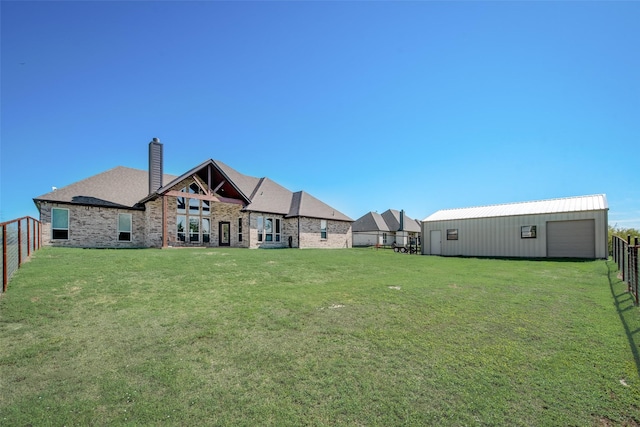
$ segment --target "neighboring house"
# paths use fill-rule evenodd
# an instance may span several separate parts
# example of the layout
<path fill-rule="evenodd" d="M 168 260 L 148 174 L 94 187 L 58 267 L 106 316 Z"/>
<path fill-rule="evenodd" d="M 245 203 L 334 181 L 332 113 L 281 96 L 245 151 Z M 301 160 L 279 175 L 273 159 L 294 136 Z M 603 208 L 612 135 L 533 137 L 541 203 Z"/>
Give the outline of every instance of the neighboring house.
<path fill-rule="evenodd" d="M 257 178 L 244 175 L 221 162 L 210 159 L 179 176 L 163 175 L 162 144 L 155 138 L 149 145 L 149 172 L 120 166 L 35 198 L 43 229 L 43 244 L 55 246 L 109 248 L 188 246 L 263 248 L 345 248 L 352 247 L 351 218 L 303 191 L 292 192 L 268 178 Z"/>
<path fill-rule="evenodd" d="M 373 212 L 369 212 L 358 219 L 354 222 L 352 227 L 353 239 L 353 246 L 369 246 L 378 245 L 389 246 L 395 244 L 399 246 L 405 246 L 410 243 L 414 244 L 420 240 L 420 227 L 419 222 L 407 216 L 404 212 L 390 209 L 380 214 Z"/>
<path fill-rule="evenodd" d="M 565 198 L 437 211 L 422 221 L 422 230 L 423 240 L 422 253 L 429 255 L 505 257 L 548 258 L 608 258 L 608 206 L 605 194 Z"/>

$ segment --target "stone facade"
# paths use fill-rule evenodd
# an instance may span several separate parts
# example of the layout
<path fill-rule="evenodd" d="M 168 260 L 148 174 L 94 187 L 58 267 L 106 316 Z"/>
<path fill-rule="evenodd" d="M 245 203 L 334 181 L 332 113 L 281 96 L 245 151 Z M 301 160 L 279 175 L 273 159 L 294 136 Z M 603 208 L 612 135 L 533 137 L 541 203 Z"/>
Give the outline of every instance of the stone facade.
<path fill-rule="evenodd" d="M 40 219 L 42 226 L 42 237 L 43 245 L 72 247 L 101 248 L 134 248 L 147 247 L 145 211 L 102 207 L 49 203 L 42 203 L 40 209 Z M 52 232 L 51 217 L 53 208 L 67 209 L 69 213 L 69 224 L 68 239 L 52 239 Z M 119 213 L 131 214 L 132 222 L 131 241 L 118 241 L 118 217 Z"/>
<path fill-rule="evenodd" d="M 315 218 L 302 217 L 298 219 L 300 222 L 299 228 L 300 248 L 352 248 L 351 222 L 327 220 L 327 234 L 326 238 L 321 238 L 321 219 Z"/>

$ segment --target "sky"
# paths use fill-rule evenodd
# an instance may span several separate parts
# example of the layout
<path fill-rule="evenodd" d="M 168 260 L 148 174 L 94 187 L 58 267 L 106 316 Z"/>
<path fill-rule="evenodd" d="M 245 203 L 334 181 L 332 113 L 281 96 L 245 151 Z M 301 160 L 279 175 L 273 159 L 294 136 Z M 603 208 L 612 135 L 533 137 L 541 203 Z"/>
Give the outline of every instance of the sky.
<path fill-rule="evenodd" d="M 164 173 L 180 175 L 208 159 L 219 160 L 247 176 L 268 177 L 292 191 L 304 190 L 354 219 L 371 211 L 404 210 L 409 217 L 421 220 L 438 210 L 605 193 L 609 204 L 609 221 L 612 226 L 640 229 L 640 49 L 640 2 L 432 1 L 156 1 L 0 1 L 0 222 L 23 216 L 40 217 L 32 198 L 118 166 L 148 169 L 148 143 L 156 136 L 164 145 Z"/>

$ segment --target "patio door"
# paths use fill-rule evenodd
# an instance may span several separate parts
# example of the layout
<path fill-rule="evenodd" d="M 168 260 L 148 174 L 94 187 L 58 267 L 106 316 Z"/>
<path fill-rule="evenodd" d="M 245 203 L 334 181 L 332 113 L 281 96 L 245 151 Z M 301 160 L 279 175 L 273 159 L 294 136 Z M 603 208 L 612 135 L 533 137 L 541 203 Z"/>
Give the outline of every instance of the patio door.
<path fill-rule="evenodd" d="M 230 246 L 230 222 L 219 222 L 219 246 Z"/>

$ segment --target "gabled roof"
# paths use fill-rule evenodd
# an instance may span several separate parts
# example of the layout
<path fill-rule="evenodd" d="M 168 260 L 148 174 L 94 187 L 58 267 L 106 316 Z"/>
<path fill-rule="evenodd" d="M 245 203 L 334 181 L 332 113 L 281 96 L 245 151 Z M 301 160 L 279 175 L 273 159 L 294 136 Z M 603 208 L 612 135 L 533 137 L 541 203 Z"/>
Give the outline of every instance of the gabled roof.
<path fill-rule="evenodd" d="M 207 175 L 207 171 L 213 172 L 212 187 L 217 188 L 217 195 L 238 200 L 242 199 L 244 210 L 249 211 L 279 214 L 289 217 L 301 216 L 326 219 L 332 219 L 351 222 L 352 219 L 312 196 L 302 191 L 294 193 L 268 178 L 258 178 L 244 175 L 220 161 L 209 159 L 179 176 L 163 174 L 163 187 L 149 195 L 148 172 L 120 166 L 69 185 L 35 198 L 33 202 L 45 201 L 118 208 L 142 208 L 145 202 L 160 196 L 182 181 L 196 175 L 202 178 Z"/>
<path fill-rule="evenodd" d="M 370 212 L 364 215 L 354 222 L 351 229 L 355 232 L 384 231 L 396 232 L 397 231 L 420 232 L 421 230 L 417 222 L 413 219 L 404 214 L 403 225 L 403 230 L 400 230 L 400 211 L 390 209 L 380 214 L 374 212 Z"/>
<path fill-rule="evenodd" d="M 148 194 L 148 172 L 141 170 L 119 166 L 114 168 L 47 193 L 35 198 L 34 202 L 44 201 L 94 206 L 133 208 Z M 167 181 L 174 180 L 175 176 L 165 174 L 163 178 Z"/>
<path fill-rule="evenodd" d="M 385 231 L 391 231 L 380 214 L 376 212 L 369 212 L 355 221 L 352 226 L 352 231 L 355 232 Z"/>
<path fill-rule="evenodd" d="M 413 219 L 404 214 L 403 223 L 403 230 L 400 230 L 400 212 L 394 209 L 390 209 L 382 213 L 382 217 L 383 217 L 390 230 L 395 231 L 399 231 L 420 232 L 421 228 L 417 225 Z"/>
<path fill-rule="evenodd" d="M 607 210 L 608 206 L 606 197 L 603 193 L 598 195 L 582 196 L 516 203 L 500 204 L 466 208 L 442 210 L 438 211 L 424 219 L 423 221 L 435 221 L 509 216 L 541 214 L 588 211 Z"/>

